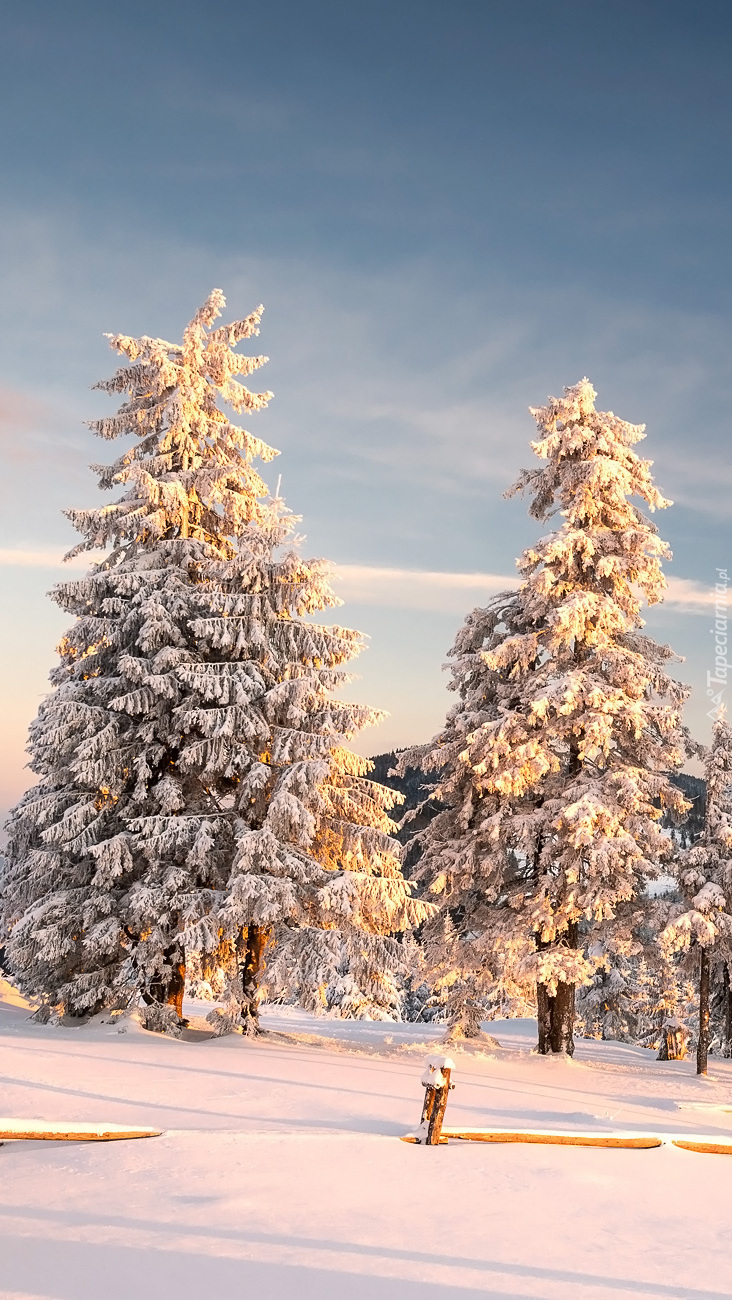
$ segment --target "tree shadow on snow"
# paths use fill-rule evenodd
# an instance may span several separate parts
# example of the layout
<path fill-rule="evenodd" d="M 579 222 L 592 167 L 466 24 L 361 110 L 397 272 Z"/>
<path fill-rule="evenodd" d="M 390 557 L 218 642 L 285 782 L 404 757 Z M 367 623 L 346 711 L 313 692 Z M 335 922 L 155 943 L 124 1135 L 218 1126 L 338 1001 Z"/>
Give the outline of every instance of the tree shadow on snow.
<path fill-rule="evenodd" d="M 537 1282 L 563 1289 L 560 1294 L 581 1300 L 588 1287 L 663 1300 L 721 1300 L 724 1293 L 706 1289 L 495 1261 L 470 1259 L 366 1245 L 260 1233 L 228 1232 L 215 1228 L 211 1253 L 178 1249 L 173 1236 L 168 1247 L 152 1244 L 141 1247 L 50 1238 L 42 1233 L 5 1241 L 0 1268 L 0 1287 L 17 1297 L 42 1295 L 50 1300 L 128 1300 L 133 1291 L 137 1300 L 159 1300 L 159 1296 L 174 1296 L 179 1300 L 198 1300 L 203 1294 L 266 1295 L 269 1300 L 340 1300 L 346 1295 L 352 1300 L 457 1300 L 465 1295 L 465 1281 L 452 1285 L 378 1274 L 363 1274 L 354 1260 L 354 1271 L 287 1263 L 273 1263 L 221 1256 L 219 1242 L 227 1236 L 244 1243 L 329 1252 L 426 1265 L 470 1269 L 482 1274 L 480 1292 L 497 1300 L 527 1300 L 525 1286 L 520 1293 L 491 1286 L 491 1274 Z M 98 1223 L 155 1232 L 155 1225 L 116 1218 L 105 1220 L 100 1216 Z M 178 1225 L 174 1236 L 207 1235 L 207 1229 Z M 63 1220 L 63 1214 L 34 1210 L 31 1217 Z"/>

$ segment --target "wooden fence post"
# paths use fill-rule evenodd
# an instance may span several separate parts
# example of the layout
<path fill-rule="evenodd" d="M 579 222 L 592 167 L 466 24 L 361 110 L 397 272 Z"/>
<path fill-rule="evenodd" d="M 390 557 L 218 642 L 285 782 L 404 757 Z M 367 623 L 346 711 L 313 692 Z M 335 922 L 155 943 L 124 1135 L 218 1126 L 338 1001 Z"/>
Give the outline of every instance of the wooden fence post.
<path fill-rule="evenodd" d="M 449 1081 L 454 1064 L 451 1058 L 444 1056 L 429 1056 L 421 1080 L 425 1090 L 425 1095 L 420 1124 L 416 1137 L 417 1142 L 426 1145 L 435 1145 L 447 1143 L 447 1138 L 440 1136 L 447 1103 L 448 1093 L 455 1085 Z"/>

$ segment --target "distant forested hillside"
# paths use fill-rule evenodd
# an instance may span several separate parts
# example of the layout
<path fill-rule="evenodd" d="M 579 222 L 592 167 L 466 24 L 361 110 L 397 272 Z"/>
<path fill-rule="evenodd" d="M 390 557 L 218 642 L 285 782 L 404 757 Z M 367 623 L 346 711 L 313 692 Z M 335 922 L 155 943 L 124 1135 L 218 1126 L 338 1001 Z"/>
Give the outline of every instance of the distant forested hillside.
<path fill-rule="evenodd" d="M 417 832 L 425 827 L 440 808 L 439 802 L 428 797 L 436 782 L 437 773 L 425 773 L 417 767 L 408 767 L 404 778 L 391 773 L 402 751 L 372 755 L 374 766 L 373 779 L 400 792 L 404 797 L 404 804 L 394 809 L 393 817 L 399 824 L 397 839 L 406 846 Z M 704 780 L 686 773 L 676 773 L 670 778 L 693 804 L 683 824 L 675 826 L 665 814 L 661 822 L 666 828 L 672 830 L 683 846 L 687 847 L 699 837 L 703 830 L 706 792 Z M 416 862 L 418 855 L 415 847 L 406 853 L 406 871 Z M 423 802 L 424 807 L 414 819 L 405 820 L 405 814 L 414 810 Z"/>

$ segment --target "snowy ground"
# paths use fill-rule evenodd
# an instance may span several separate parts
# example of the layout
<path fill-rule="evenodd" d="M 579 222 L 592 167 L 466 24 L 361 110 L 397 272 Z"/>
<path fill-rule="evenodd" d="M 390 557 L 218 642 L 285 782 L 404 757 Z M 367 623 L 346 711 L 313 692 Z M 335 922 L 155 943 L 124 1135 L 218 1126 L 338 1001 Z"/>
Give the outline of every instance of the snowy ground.
<path fill-rule="evenodd" d="M 0 1151 L 0 1297 L 33 1300 L 182 1300 L 257 1295 L 273 1300 L 446 1300 L 473 1292 L 501 1299 L 583 1300 L 655 1297 L 702 1300 L 732 1295 L 729 1221 L 732 1203 L 732 1157 L 694 1154 L 670 1147 L 644 1151 L 457 1143 L 441 1148 L 414 1147 L 396 1140 L 420 1118 L 422 1057 L 437 1032 L 422 1027 L 315 1020 L 301 1013 L 278 1009 L 264 1019 L 271 1035 L 254 1044 L 239 1037 L 183 1042 L 144 1033 L 134 1021 L 69 1029 L 31 1025 L 27 1010 L 0 985 L 0 1113 L 11 1117 L 153 1125 L 165 1130 L 162 1138 L 109 1144 L 7 1143 Z M 732 1133 L 732 1064 L 713 1061 L 709 1082 L 695 1079 L 692 1063 L 659 1063 L 641 1049 L 582 1041 L 572 1064 L 531 1056 L 534 1023 L 514 1020 L 489 1026 L 502 1046 L 489 1054 L 457 1053 L 448 1125 Z"/>

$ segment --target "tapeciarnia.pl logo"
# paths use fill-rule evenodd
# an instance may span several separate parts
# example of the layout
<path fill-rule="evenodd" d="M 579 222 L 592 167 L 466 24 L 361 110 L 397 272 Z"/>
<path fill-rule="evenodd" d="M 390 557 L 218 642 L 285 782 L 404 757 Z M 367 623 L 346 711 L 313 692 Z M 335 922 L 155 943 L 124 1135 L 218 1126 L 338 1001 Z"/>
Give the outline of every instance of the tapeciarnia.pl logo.
<path fill-rule="evenodd" d="M 714 626 L 709 630 L 714 637 L 714 673 L 707 671 L 707 695 L 716 706 L 706 714 L 711 718 L 716 718 L 728 683 L 728 676 L 730 665 L 727 658 L 728 638 L 727 596 L 729 584 L 728 570 L 717 568 L 717 579 L 712 594 L 714 605 Z"/>

